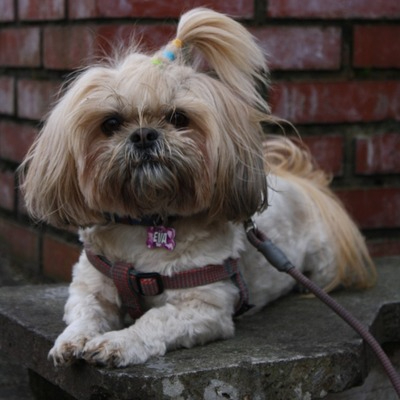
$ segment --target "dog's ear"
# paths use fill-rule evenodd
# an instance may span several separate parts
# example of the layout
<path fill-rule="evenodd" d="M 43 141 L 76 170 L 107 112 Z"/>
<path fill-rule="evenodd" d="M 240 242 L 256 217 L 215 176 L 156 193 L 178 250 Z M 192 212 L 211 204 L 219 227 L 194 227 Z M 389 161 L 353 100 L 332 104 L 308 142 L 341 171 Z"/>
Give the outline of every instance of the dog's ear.
<path fill-rule="evenodd" d="M 218 149 L 214 197 L 209 211 L 211 217 L 223 217 L 235 221 L 242 221 L 265 207 L 267 202 L 267 188 L 261 142 L 261 121 L 269 119 L 270 110 L 259 89 L 261 82 L 265 83 L 267 79 L 266 65 L 264 56 L 251 34 L 239 23 L 224 15 L 204 8 L 197 8 L 182 15 L 177 30 L 177 37 L 183 44 L 184 60 L 188 59 L 192 67 L 196 68 L 196 57 L 190 56 L 200 54 L 219 82 L 211 83 L 209 90 L 217 89 L 220 93 L 214 93 L 214 98 L 223 100 L 217 102 L 218 125 L 220 140 L 219 144 L 213 143 Z M 220 88 L 219 81 L 224 87 Z"/>
<path fill-rule="evenodd" d="M 264 55 L 252 36 L 241 24 L 224 15 L 205 8 L 196 8 L 182 15 L 177 30 L 177 36 L 182 42 L 186 49 L 192 50 L 192 54 L 200 53 L 209 67 L 215 72 L 219 80 L 232 89 L 232 91 L 248 104 L 268 113 L 269 109 L 258 89 L 261 83 L 266 83 L 268 74 Z M 188 57 L 192 64 L 196 64 L 196 57 Z"/>
<path fill-rule="evenodd" d="M 244 153 L 239 155 L 240 161 L 232 154 L 229 156 L 232 158 L 229 169 L 225 169 L 222 165 L 218 167 L 217 178 L 213 201 L 209 213 L 210 218 L 214 220 L 220 218 L 236 222 L 241 222 L 245 221 L 251 217 L 257 212 L 263 211 L 267 205 L 267 182 L 263 167 L 264 163 L 261 157 L 256 157 L 252 154 L 243 152 Z"/>
<path fill-rule="evenodd" d="M 218 103 L 219 118 L 218 127 L 218 143 L 209 143 L 214 147 L 215 173 L 215 181 L 213 195 L 209 215 L 213 219 L 222 218 L 237 222 L 243 222 L 256 213 L 264 210 L 267 205 L 267 183 L 261 141 L 262 129 L 258 118 L 263 118 L 263 114 L 247 106 L 235 98 L 222 93 L 223 99 L 222 103 Z"/>
<path fill-rule="evenodd" d="M 76 128 L 71 122 L 72 105 L 78 101 L 79 82 L 75 82 L 54 108 L 50 114 L 43 128 L 30 149 L 19 169 L 21 187 L 24 197 L 27 210 L 34 219 L 46 222 L 56 226 L 72 225 L 77 226 L 82 226 L 90 222 L 91 216 L 79 187 L 76 161 L 72 153 L 74 128 Z"/>

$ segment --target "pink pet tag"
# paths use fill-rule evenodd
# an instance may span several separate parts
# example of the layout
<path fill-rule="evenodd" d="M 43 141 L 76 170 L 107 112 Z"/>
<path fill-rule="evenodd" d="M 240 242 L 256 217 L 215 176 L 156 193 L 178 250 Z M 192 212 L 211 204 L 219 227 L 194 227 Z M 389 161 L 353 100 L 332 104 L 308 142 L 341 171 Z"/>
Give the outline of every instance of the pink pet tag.
<path fill-rule="evenodd" d="M 171 251 L 175 248 L 176 244 L 174 238 L 175 240 L 175 229 L 162 226 L 155 226 L 147 228 L 147 242 L 146 240 L 147 247 L 152 249 L 157 248 L 164 248 Z"/>

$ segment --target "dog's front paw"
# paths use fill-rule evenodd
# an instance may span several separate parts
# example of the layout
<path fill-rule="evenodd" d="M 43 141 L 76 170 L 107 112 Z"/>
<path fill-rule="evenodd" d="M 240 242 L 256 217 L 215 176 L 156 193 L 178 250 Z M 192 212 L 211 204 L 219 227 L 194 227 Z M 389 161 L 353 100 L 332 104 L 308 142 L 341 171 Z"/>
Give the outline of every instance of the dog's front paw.
<path fill-rule="evenodd" d="M 86 332 L 72 331 L 67 328 L 57 339 L 53 347 L 48 354 L 48 358 L 52 360 L 55 366 L 68 366 L 81 357 L 82 352 L 87 342 L 95 336 L 94 334 L 89 334 Z"/>
<path fill-rule="evenodd" d="M 135 333 L 127 329 L 122 331 L 114 331 L 106 333 L 89 341 L 84 348 L 82 356 L 87 362 L 101 366 L 112 367 L 123 367 L 134 364 L 144 363 L 150 357 L 154 355 L 164 355 L 167 347 L 161 343 L 156 344 L 154 343 L 147 343 L 139 338 Z"/>

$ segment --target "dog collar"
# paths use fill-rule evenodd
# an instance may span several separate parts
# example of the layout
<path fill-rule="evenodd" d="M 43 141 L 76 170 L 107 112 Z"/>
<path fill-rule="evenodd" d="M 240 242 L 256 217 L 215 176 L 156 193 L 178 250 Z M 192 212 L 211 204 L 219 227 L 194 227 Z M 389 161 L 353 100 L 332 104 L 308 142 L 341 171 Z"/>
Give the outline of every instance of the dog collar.
<path fill-rule="evenodd" d="M 101 255 L 96 254 L 85 246 L 86 256 L 91 264 L 99 271 L 111 279 L 112 279 L 117 289 L 122 301 L 123 305 L 133 319 L 139 318 L 144 312 L 140 302 L 142 298 L 148 296 L 156 296 L 162 294 L 165 289 L 183 289 L 206 285 L 219 281 L 229 279 L 239 288 L 240 294 L 240 298 L 235 308 L 235 316 L 238 316 L 247 311 L 252 307 L 248 302 L 248 290 L 239 268 L 237 259 L 228 258 L 222 265 L 207 265 L 201 268 L 197 268 L 175 273 L 171 276 L 163 275 L 156 273 L 144 273 L 136 270 L 133 264 L 122 262 L 111 263 L 108 259 Z"/>
<path fill-rule="evenodd" d="M 147 227 L 147 238 L 146 243 L 147 247 L 153 249 L 162 248 L 173 251 L 176 245 L 175 238 L 176 233 L 174 228 L 166 226 L 167 223 L 176 219 L 178 217 L 172 217 L 168 219 L 162 217 L 158 215 L 144 217 L 140 219 L 136 219 L 129 216 L 121 217 L 115 214 L 106 213 L 105 216 L 108 222 Z"/>
<path fill-rule="evenodd" d="M 105 219 L 109 222 L 129 225 L 133 225 L 150 227 L 155 226 L 164 226 L 173 221 L 178 217 L 173 217 L 165 218 L 159 215 L 155 215 L 145 216 L 141 218 L 135 218 L 128 216 L 120 216 L 117 214 L 108 213 L 104 213 Z"/>

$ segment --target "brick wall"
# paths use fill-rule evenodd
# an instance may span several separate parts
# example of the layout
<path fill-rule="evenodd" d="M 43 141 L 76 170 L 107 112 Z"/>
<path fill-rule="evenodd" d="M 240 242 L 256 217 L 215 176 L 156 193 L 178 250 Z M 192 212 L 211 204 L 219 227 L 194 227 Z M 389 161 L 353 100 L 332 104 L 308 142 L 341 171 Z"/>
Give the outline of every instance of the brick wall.
<path fill-rule="evenodd" d="M 400 2 L 396 0 L 258 0 L 252 1 L 144 0 L 1 0 L 0 8 L 0 247 L 34 274 L 42 274 L 56 279 L 69 280 L 71 266 L 80 251 L 74 232 L 58 231 L 50 227 L 30 225 L 17 188 L 18 183 L 15 171 L 38 132 L 41 120 L 56 97 L 58 89 L 68 73 L 97 56 L 101 50 L 108 52 L 115 41 L 126 41 L 133 33 L 142 37 L 144 45 L 150 48 L 164 44 L 173 35 L 175 22 L 183 10 L 205 4 L 219 11 L 234 15 L 248 27 L 268 54 L 274 85 L 269 95 L 274 113 L 294 123 L 322 167 L 333 174 L 337 192 L 367 236 L 373 255 L 400 254 Z"/>

